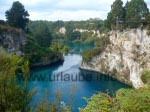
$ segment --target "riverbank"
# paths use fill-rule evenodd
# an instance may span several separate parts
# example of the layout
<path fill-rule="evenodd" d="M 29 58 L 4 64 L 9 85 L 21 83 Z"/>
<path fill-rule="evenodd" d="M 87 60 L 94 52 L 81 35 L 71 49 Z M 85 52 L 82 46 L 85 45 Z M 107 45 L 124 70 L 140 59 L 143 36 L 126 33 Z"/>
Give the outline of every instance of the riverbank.
<path fill-rule="evenodd" d="M 105 75 L 106 76 L 107 76 L 111 77 L 115 79 L 121 83 L 123 83 L 131 87 L 133 87 L 132 83 L 121 79 L 121 78 L 116 77 L 110 74 L 108 73 L 110 72 L 103 72 L 95 68 L 90 67 L 86 66 L 87 67 L 83 66 L 82 67 L 82 63 L 79 68 L 81 70 L 85 70 L 90 72 L 94 72 Z"/>

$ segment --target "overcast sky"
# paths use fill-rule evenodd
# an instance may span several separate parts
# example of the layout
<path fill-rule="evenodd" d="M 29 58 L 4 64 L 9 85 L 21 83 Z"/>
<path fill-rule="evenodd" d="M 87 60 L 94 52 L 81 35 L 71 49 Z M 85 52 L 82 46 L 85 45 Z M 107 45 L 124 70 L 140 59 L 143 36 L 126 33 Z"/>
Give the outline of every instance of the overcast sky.
<path fill-rule="evenodd" d="M 106 19 L 107 15 L 111 8 L 111 4 L 116 0 L 18 0 L 19 1 L 24 5 L 26 10 L 29 12 L 31 21 L 32 20 L 47 20 L 51 21 L 62 20 L 66 21 L 71 20 L 85 20 L 91 18 L 97 18 Z M 9 9 L 10 9 L 11 5 L 12 5 L 13 1 L 17 1 L 15 0 L 0 0 L 0 19 L 5 19 L 5 11 Z M 150 0 L 145 0 L 149 8 L 150 10 Z M 125 4 L 127 0 L 123 0 L 123 1 Z"/>

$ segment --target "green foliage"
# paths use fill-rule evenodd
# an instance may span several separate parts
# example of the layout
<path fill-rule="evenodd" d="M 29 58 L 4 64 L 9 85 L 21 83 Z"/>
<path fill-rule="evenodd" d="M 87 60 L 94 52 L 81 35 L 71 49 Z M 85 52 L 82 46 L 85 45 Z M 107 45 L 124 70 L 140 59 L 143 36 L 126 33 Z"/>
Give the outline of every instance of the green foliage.
<path fill-rule="evenodd" d="M 52 43 L 50 47 L 51 51 L 56 52 L 65 53 L 69 51 L 69 47 L 65 45 L 62 43 Z"/>
<path fill-rule="evenodd" d="M 96 48 L 95 49 L 91 49 L 84 52 L 83 55 L 83 61 L 88 62 L 90 62 L 93 57 L 99 55 L 105 48 L 110 42 L 109 38 L 110 37 L 106 36 L 102 38 L 98 38 L 95 40 L 95 44 Z"/>
<path fill-rule="evenodd" d="M 33 92 L 27 90 L 27 84 L 25 79 L 25 81 L 22 85 L 18 83 L 16 76 L 16 72 L 19 68 L 21 71 L 21 68 L 24 75 L 24 79 L 26 77 L 28 70 L 27 61 L 26 64 L 24 64 L 22 63 L 22 59 L 18 57 L 15 55 L 9 55 L 5 53 L 5 52 L 1 50 L 0 55 L 0 111 L 3 112 L 15 112 L 20 111 L 24 112 L 28 110 L 28 106 L 33 94 Z M 22 65 L 24 66 L 19 66 Z"/>
<path fill-rule="evenodd" d="M 102 51 L 103 50 L 99 48 L 95 48 L 95 49 L 88 50 L 83 53 L 83 61 L 88 62 L 90 62 L 93 57 L 99 55 Z"/>
<path fill-rule="evenodd" d="M 85 98 L 84 99 L 86 100 L 87 104 L 87 106 L 83 108 L 79 108 L 80 112 L 116 112 L 118 109 L 118 105 L 115 99 L 110 97 L 108 94 L 102 93 L 97 94 L 94 95 L 90 98 L 89 99 Z"/>
<path fill-rule="evenodd" d="M 125 15 L 125 10 L 123 6 L 123 2 L 120 0 L 115 0 L 111 7 L 111 10 L 108 14 L 107 19 L 105 22 L 105 27 L 110 29 L 111 28 L 115 29 L 113 28 L 118 27 L 116 25 L 116 21 L 120 21 L 120 18 L 123 22 L 124 21 Z"/>
<path fill-rule="evenodd" d="M 145 0 L 131 0 L 131 1 L 126 3 L 125 7 L 123 7 L 123 2 L 120 0 L 114 0 L 116 1 L 112 4 L 111 9 L 111 10 L 108 14 L 107 18 L 104 22 L 104 27 L 105 31 L 106 29 L 110 30 L 113 29 L 117 29 L 121 30 L 128 27 L 131 28 L 136 28 L 141 26 L 142 25 L 148 25 L 148 21 L 146 19 L 146 23 L 144 19 L 149 13 L 149 11 L 145 2 L 143 1 Z"/>
<path fill-rule="evenodd" d="M 36 21 L 34 22 L 30 22 L 30 24 L 28 26 L 30 30 L 30 34 L 29 32 L 27 36 L 28 37 L 28 41 L 26 45 L 25 46 L 24 50 L 26 57 L 26 58 L 30 60 L 30 64 L 32 65 L 38 63 L 43 63 L 47 61 L 51 61 L 52 63 L 58 60 L 62 60 L 62 53 L 63 53 L 69 49 L 65 46 L 63 46 L 60 42 L 57 42 L 61 44 L 59 45 L 58 50 L 53 50 L 54 47 L 57 47 L 53 45 L 52 41 L 57 41 L 56 37 L 57 38 L 61 38 L 59 34 L 53 33 L 53 36 L 55 36 L 55 38 L 52 37 L 52 33 L 50 32 L 50 28 L 48 26 L 51 23 L 47 22 L 41 21 Z M 48 47 L 51 46 L 51 48 Z M 50 23 L 49 24 L 48 24 L 46 23 Z"/>
<path fill-rule="evenodd" d="M 146 16 L 144 25 L 147 26 L 147 31 L 148 29 L 147 34 L 148 35 L 150 35 L 150 20 L 149 22 L 150 18 L 150 13 Z"/>
<path fill-rule="evenodd" d="M 13 32 L 13 35 L 17 36 L 20 32 L 20 30 L 15 28 L 8 25 L 0 25 L 0 34 L 8 33 Z"/>
<path fill-rule="evenodd" d="M 48 92 L 46 91 L 45 95 L 46 93 L 45 97 L 46 95 L 46 99 L 40 99 L 40 104 L 36 105 L 36 109 L 35 112 L 71 112 L 71 108 L 67 106 L 66 105 L 63 101 L 62 105 L 60 102 L 61 102 L 61 96 L 60 92 L 58 92 L 56 93 L 56 97 L 55 101 L 51 102 L 48 101 L 49 95 L 48 97 Z"/>
<path fill-rule="evenodd" d="M 83 107 L 85 108 L 79 108 L 80 112 L 148 112 L 150 109 L 150 91 L 149 93 L 150 89 L 148 86 L 147 88 L 133 89 L 121 89 L 117 91 L 116 96 L 117 97 L 111 97 L 107 94 L 103 93 L 96 94 L 94 95 L 90 98 L 89 99 L 85 98 L 85 99 L 87 102 L 87 106 Z"/>
<path fill-rule="evenodd" d="M 95 43 L 95 46 L 103 49 L 104 48 L 109 44 L 110 44 L 110 41 L 109 36 L 105 35 L 107 36 L 101 37 L 103 38 L 98 38 L 96 39 L 94 45 Z"/>
<path fill-rule="evenodd" d="M 50 48 L 48 47 L 41 47 L 33 38 L 29 36 L 28 39 L 28 41 L 24 48 L 23 47 L 23 51 L 25 54 L 25 58 L 29 60 L 30 61 L 30 65 L 31 65 L 41 62 L 45 62 L 51 60 L 52 60 L 52 63 L 55 58 L 58 60 L 61 60 L 62 58 L 62 54 L 63 52 L 68 50 L 68 47 L 64 46 L 59 46 L 58 51 L 52 49 L 54 48 L 53 43 Z"/>
<path fill-rule="evenodd" d="M 41 30 L 41 26 L 47 26 L 47 27 L 49 30 L 53 38 L 52 37 L 53 41 L 54 41 L 58 40 L 73 41 L 83 42 L 90 37 L 92 37 L 92 34 L 88 33 L 90 32 L 85 32 L 81 33 L 78 31 L 74 31 L 74 29 L 78 29 L 95 30 L 99 30 L 101 29 L 103 25 L 103 21 L 98 19 L 89 19 L 91 20 L 81 21 L 70 21 L 66 22 L 60 21 L 53 22 L 49 21 L 30 21 L 28 25 L 29 28 L 33 34 L 34 36 L 37 31 L 37 33 Z M 67 28 L 66 29 L 66 30 L 65 34 L 59 34 L 59 29 L 63 27 Z"/>
<path fill-rule="evenodd" d="M 139 27 L 142 23 L 142 19 L 146 17 L 145 16 L 149 14 L 149 11 L 145 2 L 143 1 L 145 0 L 132 0 L 126 4 L 126 20 L 128 24 L 127 25 L 127 26 L 132 27 Z"/>
<path fill-rule="evenodd" d="M 150 109 L 150 102 L 149 104 L 150 100 L 150 88 L 148 87 L 146 88 L 142 88 L 135 90 L 137 89 L 119 89 L 121 90 L 117 91 L 116 96 L 117 99 L 119 104 L 120 104 L 120 109 L 126 112 L 148 112 Z"/>
<path fill-rule="evenodd" d="M 52 34 L 49 27 L 48 28 L 49 23 L 48 25 L 46 21 L 45 22 L 43 21 L 38 21 L 32 22 L 30 21 L 28 25 L 28 27 L 32 35 L 32 36 L 37 43 L 42 47 L 49 47 L 53 38 L 52 35 Z"/>
<path fill-rule="evenodd" d="M 25 27 L 29 20 L 27 17 L 29 16 L 28 12 L 25 10 L 23 5 L 18 1 L 14 2 L 13 3 L 13 4 L 10 10 L 6 11 L 6 18 L 9 25 L 15 27 L 25 29 Z"/>
<path fill-rule="evenodd" d="M 150 70 L 146 70 L 144 71 L 143 72 L 141 78 L 144 83 L 146 84 L 150 84 Z"/>

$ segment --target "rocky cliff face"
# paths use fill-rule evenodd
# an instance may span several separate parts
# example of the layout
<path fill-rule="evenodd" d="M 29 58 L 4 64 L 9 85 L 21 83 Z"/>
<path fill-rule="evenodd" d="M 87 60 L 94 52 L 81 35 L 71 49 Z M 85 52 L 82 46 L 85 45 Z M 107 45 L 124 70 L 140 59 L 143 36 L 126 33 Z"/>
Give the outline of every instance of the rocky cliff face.
<path fill-rule="evenodd" d="M 147 35 L 147 30 L 133 29 L 131 30 L 127 30 L 122 32 L 114 31 L 110 32 L 109 37 L 111 42 L 112 43 L 108 45 L 101 54 L 93 58 L 89 64 L 82 62 L 81 68 L 85 69 L 98 71 L 103 73 L 111 75 L 111 76 L 116 78 L 121 81 L 128 84 L 132 84 L 135 88 L 138 88 L 144 85 L 140 78 L 143 71 L 143 70 L 147 70 L 150 69 L 150 36 Z"/>
<path fill-rule="evenodd" d="M 9 53 L 18 53 L 16 54 L 20 55 L 22 54 L 21 49 L 21 47 L 25 45 L 26 41 L 25 33 L 20 29 L 16 29 L 11 27 L 3 26 L 0 30 L 0 47 L 2 47 Z"/>
<path fill-rule="evenodd" d="M 104 35 L 105 34 L 101 34 L 99 30 L 93 30 L 81 29 L 75 28 L 77 29 L 73 29 L 73 32 L 77 31 L 81 33 L 91 33 L 93 37 L 100 37 Z M 61 27 L 59 30 L 60 35 L 61 34 L 64 34 L 65 36 L 66 32 L 66 28 L 65 27 Z"/>

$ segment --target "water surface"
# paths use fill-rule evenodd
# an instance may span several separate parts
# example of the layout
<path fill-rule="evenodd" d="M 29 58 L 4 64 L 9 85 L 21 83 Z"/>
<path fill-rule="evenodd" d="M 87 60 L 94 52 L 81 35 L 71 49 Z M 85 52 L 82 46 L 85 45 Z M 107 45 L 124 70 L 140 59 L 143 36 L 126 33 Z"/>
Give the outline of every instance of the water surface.
<path fill-rule="evenodd" d="M 33 87 L 38 91 L 34 96 L 32 102 L 33 103 L 38 103 L 40 98 L 45 98 L 45 92 L 48 91 L 49 99 L 47 100 L 52 101 L 54 101 L 56 93 L 59 91 L 61 92 L 62 99 L 60 100 L 68 104 L 70 100 L 69 97 L 72 91 L 73 91 L 72 99 L 71 101 L 74 108 L 74 112 L 78 112 L 78 108 L 86 105 L 86 103 L 83 99 L 83 97 L 90 97 L 94 94 L 98 92 L 104 92 L 109 91 L 111 95 L 121 88 L 128 88 L 128 86 L 116 80 L 105 75 L 103 75 L 99 73 L 87 71 L 83 71 L 79 69 L 79 67 L 82 61 L 82 55 L 81 57 L 82 52 L 86 49 L 93 48 L 89 46 L 85 47 L 85 45 L 82 50 L 82 43 L 80 46 L 79 44 L 75 45 L 70 44 L 71 47 L 74 48 L 72 53 L 65 54 L 63 63 L 59 63 L 46 67 L 38 68 L 31 71 L 31 77 L 29 83 L 29 87 Z"/>

